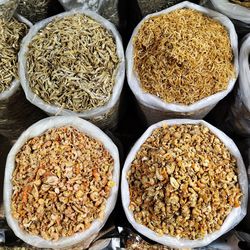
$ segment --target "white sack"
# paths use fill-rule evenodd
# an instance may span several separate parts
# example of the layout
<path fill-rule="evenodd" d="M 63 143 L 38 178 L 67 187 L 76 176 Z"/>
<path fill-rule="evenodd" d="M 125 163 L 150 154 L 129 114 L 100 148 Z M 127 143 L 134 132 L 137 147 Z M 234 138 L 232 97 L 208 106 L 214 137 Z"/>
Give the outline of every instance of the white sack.
<path fill-rule="evenodd" d="M 19 79 L 15 79 L 11 84 L 9 88 L 4 91 L 5 92 L 0 93 L 0 101 L 2 101 L 8 99 L 10 97 L 16 92 L 20 85 L 20 83 Z M 25 24 L 30 28 L 32 27 L 32 23 L 22 16 L 17 14 L 13 17 L 15 18 L 19 21 Z"/>
<path fill-rule="evenodd" d="M 195 4 L 185 1 L 157 13 L 146 16 L 136 27 L 129 42 L 126 53 L 127 65 L 127 75 L 128 83 L 138 102 L 149 124 L 168 118 L 182 117 L 200 119 L 207 115 L 212 108 L 232 90 L 238 75 L 238 39 L 232 22 L 225 16 L 219 13 Z M 142 24 L 151 17 L 168 13 L 177 9 L 181 9 L 184 8 L 188 8 L 197 10 L 209 16 L 218 21 L 225 26 L 229 33 L 232 48 L 234 56 L 234 65 L 236 76 L 231 79 L 228 84 L 228 88 L 225 90 L 205 98 L 190 105 L 167 103 L 162 100 L 157 96 L 144 92 L 140 85 L 139 78 L 133 68 L 134 66 L 134 60 L 133 56 L 134 54 L 133 39 L 137 34 Z"/>
<path fill-rule="evenodd" d="M 98 12 L 103 1 L 104 0 L 59 0 L 59 1 L 63 7 L 67 10 L 71 10 L 72 9 L 82 7 L 80 8 L 87 9 L 93 11 Z"/>
<path fill-rule="evenodd" d="M 76 8 L 80 8 L 86 10 L 90 10 L 96 12 L 117 26 L 119 26 L 119 17 L 118 4 L 119 0 L 59 0 L 59 1 L 66 11 L 67 10 L 71 10 Z"/>
<path fill-rule="evenodd" d="M 233 3 L 228 0 L 209 0 L 208 5 L 217 11 L 218 11 L 224 14 L 230 18 L 234 22 L 237 32 L 241 33 L 242 34 L 248 32 L 249 32 L 250 26 L 250 9 L 248 8 L 235 3 Z"/>
<path fill-rule="evenodd" d="M 233 128 L 237 133 L 246 135 L 250 136 L 250 67 L 249 63 L 250 51 L 250 32 L 244 39 L 240 50 L 239 61 L 240 70 L 239 73 L 239 88 L 236 96 L 235 101 L 230 110 L 229 115 L 229 121 Z"/>
<path fill-rule="evenodd" d="M 50 115 L 77 116 L 83 118 L 92 122 L 98 126 L 102 128 L 115 127 L 117 123 L 118 113 L 118 109 L 120 98 L 121 93 L 123 86 L 125 74 L 125 63 L 124 52 L 121 38 L 119 33 L 113 24 L 99 15 L 93 12 L 87 10 L 79 9 L 74 9 L 74 10 L 67 12 L 62 13 L 46 19 L 39 22 L 34 25 L 30 30 L 26 37 L 22 40 L 21 48 L 19 54 L 19 72 L 21 84 L 24 90 L 26 97 L 30 102 L 44 111 Z M 33 93 L 29 85 L 26 73 L 27 73 L 26 64 L 26 54 L 28 50 L 28 47 L 34 36 L 42 29 L 56 18 L 60 18 L 73 15 L 79 13 L 81 13 L 92 18 L 101 24 L 108 30 L 113 34 L 117 48 L 117 54 L 120 62 L 117 68 L 115 83 L 113 88 L 113 92 L 109 101 L 106 105 L 94 109 L 89 111 L 81 112 L 74 112 L 70 110 L 61 108 L 61 107 L 46 103 L 40 97 Z"/>
<path fill-rule="evenodd" d="M 4 206 L 6 219 L 9 226 L 14 231 L 15 235 L 27 243 L 36 247 L 43 248 L 62 248 L 72 246 L 82 241 L 90 243 L 104 225 L 115 206 L 117 198 L 119 182 L 119 174 L 120 170 L 119 155 L 118 149 L 112 141 L 107 135 L 94 125 L 82 119 L 75 117 L 50 117 L 42 120 L 29 127 L 19 138 L 12 148 L 8 155 L 6 163 L 4 183 Z M 44 133 L 49 129 L 63 126 L 71 126 L 79 130 L 102 143 L 112 156 L 114 160 L 113 180 L 115 184 L 111 191 L 110 196 L 107 201 L 105 212 L 103 220 L 98 219 L 93 222 L 90 228 L 82 232 L 69 237 L 65 237 L 61 238 L 57 241 L 49 241 L 37 236 L 31 235 L 20 228 L 17 221 L 11 216 L 11 206 L 12 184 L 11 180 L 15 165 L 15 157 L 23 145 L 30 139 Z"/>
<path fill-rule="evenodd" d="M 146 131 L 139 139 L 135 144 L 128 155 L 123 168 L 122 175 L 121 186 L 122 202 L 124 210 L 129 221 L 136 230 L 148 238 L 154 241 L 167 246 L 175 248 L 192 248 L 205 246 L 209 244 L 213 241 L 233 228 L 243 219 L 246 214 L 248 197 L 248 181 L 245 166 L 240 153 L 237 147 L 233 141 L 224 133 L 208 123 L 202 120 L 176 119 L 168 120 L 162 121 L 153 125 L 149 127 Z M 233 208 L 231 212 L 226 219 L 223 224 L 220 230 L 208 235 L 203 239 L 199 240 L 194 240 L 178 239 L 174 237 L 165 235 L 161 236 L 151 230 L 145 226 L 136 222 L 133 216 L 132 211 L 128 208 L 130 203 L 129 188 L 127 180 L 127 174 L 131 164 L 141 146 L 152 133 L 156 128 L 162 127 L 163 124 L 166 124 L 170 126 L 174 125 L 183 124 L 202 124 L 210 129 L 226 146 L 231 153 L 237 160 L 238 172 L 238 180 L 243 194 L 241 206 L 238 208 Z"/>

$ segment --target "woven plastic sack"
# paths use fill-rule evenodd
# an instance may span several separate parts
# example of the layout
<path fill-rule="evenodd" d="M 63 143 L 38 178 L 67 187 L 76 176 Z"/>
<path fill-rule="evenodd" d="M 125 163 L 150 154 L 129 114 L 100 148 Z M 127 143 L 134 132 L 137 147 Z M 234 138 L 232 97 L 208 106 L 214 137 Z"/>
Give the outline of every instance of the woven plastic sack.
<path fill-rule="evenodd" d="M 97 235 L 106 222 L 108 218 L 115 206 L 117 198 L 119 182 L 119 174 L 120 170 L 119 159 L 119 153 L 117 148 L 115 145 L 107 135 L 94 125 L 82 119 L 75 117 L 49 117 L 36 123 L 27 129 L 20 137 L 14 145 L 8 155 L 6 163 L 4 185 L 4 206 L 6 219 L 10 228 L 14 231 L 15 235 L 27 243 L 36 247 L 43 248 L 63 248 L 75 245 L 83 241 L 86 248 Z M 111 191 L 110 196 L 107 200 L 104 216 L 102 220 L 98 219 L 93 222 L 89 229 L 69 237 L 65 237 L 61 238 L 57 241 L 48 241 L 38 236 L 30 235 L 19 227 L 17 220 L 14 219 L 11 214 L 11 207 L 12 183 L 11 181 L 13 172 L 15 167 L 15 157 L 23 145 L 31 138 L 41 135 L 47 130 L 53 128 L 61 127 L 64 126 L 72 126 L 93 138 L 101 142 L 110 153 L 114 160 L 113 180 L 115 184 Z M 85 248 L 81 245 L 83 249 Z"/>
<path fill-rule="evenodd" d="M 226 15 L 227 16 L 232 20 L 235 25 L 237 32 L 243 35 L 249 32 L 250 26 L 250 8 L 247 8 L 235 3 L 231 2 L 228 0 L 207 0 L 205 4 L 207 6 Z"/>
<path fill-rule="evenodd" d="M 74 10 L 67 12 L 62 13 L 46 19 L 37 23 L 32 27 L 27 35 L 23 40 L 20 51 L 19 56 L 19 74 L 22 86 L 24 90 L 26 97 L 30 102 L 44 111 L 50 115 L 65 115 L 67 116 L 72 115 L 80 117 L 90 121 L 98 126 L 102 128 L 112 128 L 116 126 L 118 122 L 118 112 L 120 97 L 123 86 L 125 74 L 125 63 L 123 47 L 120 35 L 114 25 L 99 15 L 93 12 L 86 10 L 78 9 L 74 9 Z M 120 61 L 117 70 L 115 82 L 113 89 L 113 92 L 109 101 L 106 105 L 97 108 L 92 110 L 79 113 L 50 104 L 45 102 L 31 90 L 26 74 L 27 71 L 26 66 L 26 53 L 28 49 L 29 44 L 33 38 L 39 31 L 56 18 L 60 18 L 76 14 L 77 13 L 81 13 L 90 17 L 97 21 L 110 31 L 113 35 L 116 43 L 117 49 L 117 54 Z"/>
<path fill-rule="evenodd" d="M 150 239 L 161 244 L 166 245 L 170 247 L 177 248 L 192 248 L 205 246 L 209 244 L 233 228 L 243 219 L 246 214 L 248 201 L 248 180 L 244 163 L 241 155 L 237 147 L 233 141 L 224 133 L 208 123 L 202 120 L 176 119 L 172 119 L 159 122 L 149 127 L 146 131 L 139 139 L 135 144 L 128 155 L 123 167 L 121 185 L 122 202 L 124 210 L 128 220 L 131 224 L 137 231 L 145 236 Z M 237 159 L 238 173 L 238 180 L 243 194 L 241 206 L 238 208 L 233 208 L 221 227 L 220 230 L 216 231 L 211 234 L 206 235 L 204 239 L 195 240 L 179 239 L 178 238 L 166 235 L 160 236 L 145 226 L 138 223 L 135 220 L 132 212 L 129 208 L 130 201 L 129 188 L 127 180 L 127 174 L 134 159 L 137 153 L 141 146 L 153 132 L 156 129 L 166 124 L 170 126 L 174 125 L 185 124 L 201 124 L 209 128 L 211 132 L 215 134 L 225 145 L 233 156 Z"/>
<path fill-rule="evenodd" d="M 147 120 L 148 124 L 152 124 L 161 120 L 168 118 L 187 118 L 200 119 L 207 115 L 211 109 L 233 89 L 236 79 L 238 75 L 238 39 L 233 25 L 231 21 L 225 16 L 219 13 L 195 4 L 186 1 L 157 13 L 146 16 L 137 26 L 134 31 L 131 38 L 127 48 L 126 54 L 127 64 L 127 75 L 128 83 L 138 102 L 141 109 Z M 236 73 L 236 77 L 230 79 L 228 84 L 228 88 L 225 90 L 205 98 L 190 105 L 175 104 L 171 103 L 167 103 L 163 101 L 159 98 L 149 93 L 145 93 L 142 89 L 140 85 L 139 79 L 134 69 L 134 61 L 133 57 L 134 53 L 133 43 L 133 39 L 137 34 L 139 29 L 143 22 L 151 17 L 160 15 L 168 13 L 177 9 L 181 9 L 186 8 L 194 9 L 203 13 L 217 20 L 225 26 L 229 33 L 232 48 L 234 56 L 234 66 Z"/>
<path fill-rule="evenodd" d="M 250 33 L 244 37 L 242 45 L 240 49 L 239 62 L 240 69 L 239 74 L 239 87 L 235 99 L 234 103 L 230 109 L 229 114 L 228 121 L 233 130 L 239 134 L 250 136 L 250 65 L 249 61 L 250 55 Z"/>
<path fill-rule="evenodd" d="M 59 0 L 61 4 L 65 9 L 66 10 L 70 10 L 76 8 L 81 8 L 86 10 L 90 10 L 100 14 L 102 16 L 113 23 L 117 26 L 119 25 L 119 21 L 118 4 L 118 0 Z"/>

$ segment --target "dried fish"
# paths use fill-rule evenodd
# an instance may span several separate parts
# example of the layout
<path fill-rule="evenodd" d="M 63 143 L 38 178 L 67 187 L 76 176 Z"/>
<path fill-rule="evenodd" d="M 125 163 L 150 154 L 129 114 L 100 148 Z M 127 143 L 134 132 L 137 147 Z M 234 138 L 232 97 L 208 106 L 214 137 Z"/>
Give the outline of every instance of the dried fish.
<path fill-rule="evenodd" d="M 34 23 L 46 18 L 47 16 L 48 18 L 50 4 L 51 4 L 55 1 L 51 0 L 20 0 L 17 10 L 18 12 L 29 20 Z"/>
<path fill-rule="evenodd" d="M 0 93 L 1 93 L 8 89 L 13 81 L 18 78 L 17 67 L 18 60 L 17 56 L 19 51 L 20 45 L 22 39 L 26 34 L 28 30 L 28 26 L 25 24 L 20 22 L 13 17 L 9 22 L 4 19 L 0 19 Z"/>
<path fill-rule="evenodd" d="M 175 103 L 189 105 L 214 94 L 227 89 L 229 82 L 235 75 L 235 71 L 233 61 L 233 53 L 229 36 L 227 29 L 219 22 L 206 15 L 195 10 L 183 8 L 173 11 L 169 13 L 155 16 L 149 18 L 144 21 L 134 39 L 134 69 L 140 79 L 140 83 L 144 91 L 153 95 L 157 96 L 167 103 Z"/>
<path fill-rule="evenodd" d="M 94 109 L 103 106 L 110 100 L 114 86 L 119 60 L 115 41 L 111 33 L 99 23 L 86 15 L 80 14 L 73 14 L 73 15 L 55 19 L 44 28 L 36 35 L 33 38 L 29 45 L 29 49 L 27 53 L 27 77 L 32 91 L 47 103 L 77 112 L 81 112 Z"/>
<path fill-rule="evenodd" d="M 12 200 L 12 214 L 18 221 L 20 227 L 27 232 L 33 235 L 38 235 L 47 240 L 57 240 L 61 238 L 70 236 L 88 229 L 96 219 L 102 219 L 105 213 L 107 199 L 109 198 L 114 183 L 112 179 L 113 176 L 114 160 L 110 153 L 102 143 L 72 127 L 62 127 L 50 129 L 40 136 L 32 138 L 25 143 L 15 158 L 15 167 L 12 180 L 13 185 Z"/>
<path fill-rule="evenodd" d="M 19 0 L 3 0 L 5 1 L 1 1 L 0 6 L 0 18 L 2 18 L 6 20 L 7 20 L 11 19 L 18 5 Z"/>

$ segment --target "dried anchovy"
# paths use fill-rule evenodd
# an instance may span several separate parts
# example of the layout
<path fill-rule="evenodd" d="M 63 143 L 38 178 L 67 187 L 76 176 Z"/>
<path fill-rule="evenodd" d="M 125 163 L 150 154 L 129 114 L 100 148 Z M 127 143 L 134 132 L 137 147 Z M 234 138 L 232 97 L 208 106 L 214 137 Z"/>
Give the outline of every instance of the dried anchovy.
<path fill-rule="evenodd" d="M 20 0 L 20 2 L 16 11 L 25 17 L 29 20 L 34 23 L 39 21 L 48 17 L 50 4 L 51 4 L 55 1 L 51 0 Z"/>
<path fill-rule="evenodd" d="M 141 146 L 134 159 L 128 172 L 128 179 L 130 195 L 130 209 L 133 213 L 135 220 L 161 235 L 165 234 L 175 237 L 192 240 L 204 238 L 208 234 L 212 233 L 220 229 L 226 218 L 233 208 L 240 206 L 242 194 L 238 181 L 237 170 L 237 163 L 235 158 L 226 147 L 223 142 L 206 127 L 200 124 L 196 125 L 185 124 L 187 125 L 164 126 L 154 130 L 153 132 Z"/>
<path fill-rule="evenodd" d="M 7 20 L 11 19 L 18 5 L 18 0 L 8 0 L 3 3 L 0 3 L 0 19 L 2 18 L 6 20 Z"/>
<path fill-rule="evenodd" d="M 4 19 L 0 19 L 0 93 L 8 89 L 13 81 L 18 78 L 17 67 L 18 58 L 17 57 L 19 51 L 20 45 L 22 38 L 27 34 L 28 28 L 26 24 L 20 22 L 13 18 L 9 22 Z"/>
<path fill-rule="evenodd" d="M 11 208 L 13 217 L 18 220 L 19 226 L 24 230 L 33 235 L 38 235 L 48 240 L 57 240 L 62 237 L 67 237 L 86 230 L 90 227 L 94 220 L 103 218 L 105 214 L 106 202 L 113 186 L 112 175 L 114 165 L 114 161 L 111 155 L 102 143 L 72 127 L 61 127 L 51 129 L 39 136 L 33 138 L 26 142 L 16 156 L 15 161 L 15 168 L 12 179 L 13 187 Z"/>
<path fill-rule="evenodd" d="M 119 61 L 116 50 L 116 45 L 112 34 L 100 24 L 94 20 L 82 14 L 77 14 L 70 16 L 61 18 L 55 20 L 49 24 L 36 35 L 31 42 L 27 54 L 27 72 L 29 84 L 33 92 L 46 102 L 64 108 L 78 112 L 89 110 L 105 105 L 110 99 L 112 93 Z"/>

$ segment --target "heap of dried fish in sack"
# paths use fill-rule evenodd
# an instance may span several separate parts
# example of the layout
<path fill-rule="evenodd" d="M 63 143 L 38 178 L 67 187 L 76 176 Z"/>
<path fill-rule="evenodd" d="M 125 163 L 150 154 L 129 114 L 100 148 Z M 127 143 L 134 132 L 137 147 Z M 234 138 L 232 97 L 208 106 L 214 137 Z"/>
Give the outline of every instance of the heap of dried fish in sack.
<path fill-rule="evenodd" d="M 230 0 L 230 2 L 238 4 L 244 7 L 250 8 L 250 0 Z"/>
<path fill-rule="evenodd" d="M 12 17 L 18 5 L 18 1 L 20 0 L 0 0 L 0 19 L 10 20 Z"/>
<path fill-rule="evenodd" d="M 27 77 L 31 90 L 45 102 L 66 109 L 76 112 L 82 112 L 91 110 L 106 105 L 110 100 L 115 82 L 119 60 L 115 41 L 111 33 L 99 23 L 91 18 L 83 14 L 73 14 L 70 16 L 55 19 L 36 34 L 30 43 L 27 53 Z"/>
<path fill-rule="evenodd" d="M 0 19 L 0 76 L 0 93 L 2 93 L 8 89 L 11 85 L 14 80 L 18 78 L 18 53 L 20 48 L 20 44 L 22 39 L 26 34 L 28 32 L 28 28 L 26 24 L 20 22 L 13 17 L 9 22 L 4 19 Z"/>
<path fill-rule="evenodd" d="M 53 4 L 54 0 L 20 0 L 18 5 L 17 12 L 25 17 L 33 23 L 37 22 L 44 19 L 48 17 L 49 13 L 49 9 L 51 4 Z"/>
<path fill-rule="evenodd" d="M 12 141 L 17 139 L 24 130 L 36 121 L 40 119 L 45 116 L 39 109 L 32 105 L 27 101 L 23 92 L 19 86 L 19 89 L 8 98 L 2 97 L 0 99 L 0 134 L 1 134 L 7 137 Z M 0 79 L 0 94 L 4 94 L 4 92 L 9 90 L 14 80 L 18 79 L 18 75 L 17 68 L 18 58 L 17 58 L 22 38 L 25 36 L 28 30 L 28 26 L 24 23 L 20 22 L 16 19 L 12 18 L 10 21 L 0 20 L 0 72 L 1 70 Z"/>
<path fill-rule="evenodd" d="M 143 0 L 137 0 L 138 2 L 138 4 L 142 14 L 142 16 L 145 16 L 152 13 L 163 10 L 164 9 L 168 8 L 178 3 L 182 2 L 182 0 L 157 0 L 153 1 Z"/>
<path fill-rule="evenodd" d="M 241 205 L 242 193 L 238 180 L 237 163 L 235 158 L 230 152 L 222 141 L 206 127 L 200 124 L 195 125 L 189 124 L 183 125 L 163 126 L 154 130 L 137 152 L 128 172 L 127 178 L 129 186 L 130 200 L 130 204 L 129 208 L 133 213 L 136 222 L 145 226 L 161 235 L 165 234 L 174 237 L 191 240 L 202 239 L 207 235 L 219 230 L 232 209 Z"/>
<path fill-rule="evenodd" d="M 48 240 L 58 240 L 63 237 L 68 237 L 88 229 L 97 218 L 103 219 L 105 215 L 106 204 L 111 192 L 114 183 L 112 179 L 114 166 L 114 159 L 102 143 L 72 127 L 65 126 L 47 130 L 44 134 L 30 139 L 24 144 L 15 158 L 15 168 L 12 177 L 13 190 L 12 195 L 11 208 L 13 217 L 18 221 L 20 227 L 31 235 L 36 235 Z"/>
<path fill-rule="evenodd" d="M 142 87 L 144 91 L 158 97 L 168 103 L 175 103 L 189 105 L 194 103 L 202 99 L 227 89 L 229 81 L 235 76 L 235 71 L 233 63 L 233 54 L 227 29 L 217 21 L 195 10 L 183 8 L 173 11 L 169 13 L 151 17 L 144 21 L 134 39 L 134 69 L 138 76 Z"/>

